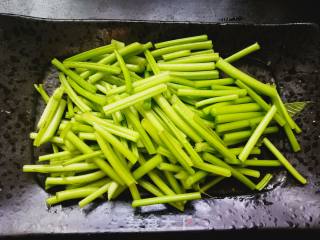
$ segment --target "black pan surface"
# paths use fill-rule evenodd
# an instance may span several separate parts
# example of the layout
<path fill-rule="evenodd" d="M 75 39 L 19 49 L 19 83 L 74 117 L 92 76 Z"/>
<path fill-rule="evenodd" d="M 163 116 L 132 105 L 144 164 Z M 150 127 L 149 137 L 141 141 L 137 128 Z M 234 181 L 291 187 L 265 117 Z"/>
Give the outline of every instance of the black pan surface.
<path fill-rule="evenodd" d="M 320 144 L 320 131 L 318 123 L 320 116 L 319 70 L 320 60 L 319 30 L 317 25 L 311 24 L 256 25 L 252 24 L 169 23 L 159 22 L 71 21 L 56 21 L 27 18 L 0 16 L 0 179 L 0 236 L 57 233 L 95 233 L 181 231 L 193 230 L 264 229 L 281 229 L 285 228 L 320 229 Z M 260 193 L 252 193 L 233 182 L 223 184 L 210 193 L 211 197 L 190 203 L 183 214 L 172 209 L 160 206 L 132 209 L 128 198 L 124 195 L 119 200 L 111 202 L 97 202 L 82 211 L 74 202 L 47 208 L 44 200 L 48 195 L 41 186 L 41 180 L 38 176 L 21 173 L 22 166 L 34 161 L 33 147 L 27 135 L 33 130 L 37 112 L 38 96 L 33 87 L 33 83 L 45 82 L 46 87 L 51 87 L 55 73 L 51 71 L 50 60 L 54 57 L 62 58 L 109 42 L 113 38 L 130 43 L 134 41 L 157 41 L 207 33 L 213 41 L 215 50 L 226 56 L 256 41 L 260 43 L 262 49 L 245 60 L 239 61 L 236 65 L 262 80 L 274 82 L 278 85 L 283 99 L 287 102 L 308 100 L 312 101 L 296 121 L 304 131 L 298 137 L 303 150 L 296 154 L 291 153 L 289 143 L 283 138 L 275 139 L 277 144 L 293 164 L 309 181 L 308 185 L 302 186 L 284 171 L 274 172 L 275 177 L 267 189 Z"/>

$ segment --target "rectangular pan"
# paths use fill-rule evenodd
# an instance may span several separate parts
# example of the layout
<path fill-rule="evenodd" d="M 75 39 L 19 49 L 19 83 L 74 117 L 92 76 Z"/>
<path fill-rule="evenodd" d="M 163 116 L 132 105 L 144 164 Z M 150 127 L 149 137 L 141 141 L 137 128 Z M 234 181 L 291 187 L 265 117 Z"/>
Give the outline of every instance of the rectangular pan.
<path fill-rule="evenodd" d="M 52 21 L 18 17 L 0 16 L 0 133 L 0 236 L 57 233 L 105 233 L 128 232 L 161 232 L 166 231 L 247 229 L 255 228 L 268 229 L 289 228 L 320 229 L 320 194 L 319 190 L 320 178 L 319 155 L 320 129 L 318 123 L 320 116 L 319 70 L 320 66 L 319 49 L 319 30 L 317 25 L 311 24 L 260 25 L 195 23 L 134 22 L 90 21 Z M 183 214 L 170 208 L 150 207 L 139 209 L 131 209 L 129 198 L 123 197 L 118 201 L 94 203 L 91 207 L 81 210 L 74 202 L 49 208 L 45 204 L 45 199 L 48 195 L 42 188 L 38 178 L 30 174 L 22 174 L 21 167 L 33 161 L 33 149 L 28 135 L 34 126 L 38 97 L 33 87 L 33 83 L 38 83 L 51 76 L 48 71 L 50 60 L 54 57 L 62 58 L 88 49 L 106 44 L 113 38 L 130 43 L 136 41 L 158 41 L 207 33 L 214 43 L 214 49 L 226 56 L 256 41 L 260 43 L 263 49 L 244 60 L 236 64 L 262 80 L 275 82 L 278 86 L 282 96 L 287 102 L 308 100 L 313 101 L 296 120 L 304 131 L 298 137 L 303 150 L 299 153 L 292 154 L 287 141 L 278 140 L 278 144 L 287 157 L 308 180 L 309 184 L 303 187 L 283 171 L 278 172 L 267 190 L 261 193 L 252 193 L 245 190 L 225 191 L 227 185 L 223 185 L 211 193 L 212 197 L 192 202 Z"/>

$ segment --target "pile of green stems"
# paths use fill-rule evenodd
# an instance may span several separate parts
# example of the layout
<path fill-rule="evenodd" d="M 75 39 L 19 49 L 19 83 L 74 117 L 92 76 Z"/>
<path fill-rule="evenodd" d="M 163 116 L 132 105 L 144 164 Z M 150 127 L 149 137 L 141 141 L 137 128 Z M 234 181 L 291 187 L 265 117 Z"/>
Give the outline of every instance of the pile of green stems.
<path fill-rule="evenodd" d="M 212 42 L 206 34 L 167 41 L 154 44 L 150 42 L 143 44 L 137 42 L 126 45 L 122 42 L 113 39 L 109 45 L 91 49 L 61 61 L 53 58 L 52 63 L 59 72 L 60 87 L 49 97 L 42 84 L 35 85 L 36 89 L 41 95 L 46 106 L 36 126 L 36 131 L 30 134 L 35 147 L 50 144 L 53 152 L 38 157 L 38 164 L 24 166 L 23 171 L 46 174 L 45 189 L 65 186 L 64 190 L 60 190 L 46 200 L 48 206 L 72 199 L 80 199 L 79 206 L 83 207 L 98 198 L 115 199 L 128 188 L 133 199 L 132 206 L 136 207 L 154 204 L 167 203 L 183 212 L 187 200 L 201 199 L 201 195 L 222 181 L 232 178 L 236 179 L 253 191 L 261 191 L 273 177 L 267 169 L 284 166 L 299 182 L 306 184 L 306 179 L 297 172 L 286 158 L 266 137 L 283 129 L 294 151 L 300 151 L 300 146 L 294 134 L 302 131 L 288 113 L 274 85 L 263 83 L 232 65 L 231 63 L 259 49 L 260 45 L 256 43 L 226 58 L 222 58 L 213 48 Z M 262 144 L 274 155 L 274 159 L 260 159 Z M 152 197 L 146 197 L 145 192 L 149 193 Z"/>

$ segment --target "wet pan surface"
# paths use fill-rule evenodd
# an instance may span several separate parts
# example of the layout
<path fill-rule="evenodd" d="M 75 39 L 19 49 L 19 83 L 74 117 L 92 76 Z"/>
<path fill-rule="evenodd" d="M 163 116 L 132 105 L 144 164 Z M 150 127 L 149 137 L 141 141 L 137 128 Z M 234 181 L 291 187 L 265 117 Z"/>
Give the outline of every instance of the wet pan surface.
<path fill-rule="evenodd" d="M 320 112 L 319 71 L 320 67 L 319 28 L 312 24 L 260 25 L 187 23 L 135 22 L 81 21 L 54 21 L 0 16 L 0 129 L 0 234 L 7 235 L 49 233 L 85 233 L 200 230 L 257 228 L 320 228 L 320 144 L 320 130 L 319 126 Z M 276 82 L 283 98 L 287 102 L 308 100 L 313 101 L 296 120 L 304 131 L 298 137 L 303 150 L 296 154 L 292 154 L 287 140 L 276 139 L 276 143 L 292 163 L 310 182 L 305 186 L 301 186 L 290 176 L 283 171 L 274 172 L 275 176 L 267 190 L 261 193 L 252 193 L 233 182 L 226 182 L 209 193 L 213 197 L 191 202 L 184 213 L 160 206 L 148 207 L 136 209 L 131 208 L 129 199 L 125 196 L 114 202 L 96 202 L 88 208 L 80 210 L 74 202 L 49 208 L 45 205 L 45 199 L 48 195 L 43 189 L 39 178 L 31 174 L 22 174 L 21 167 L 33 161 L 34 153 L 28 135 L 33 129 L 37 113 L 36 106 L 39 100 L 32 83 L 44 82 L 49 88 L 55 73 L 50 70 L 50 60 L 54 57 L 62 58 L 109 42 L 113 38 L 129 43 L 136 41 L 156 41 L 207 33 L 213 41 L 215 50 L 226 56 L 256 41 L 260 43 L 262 49 L 245 60 L 235 64 L 261 80 Z"/>

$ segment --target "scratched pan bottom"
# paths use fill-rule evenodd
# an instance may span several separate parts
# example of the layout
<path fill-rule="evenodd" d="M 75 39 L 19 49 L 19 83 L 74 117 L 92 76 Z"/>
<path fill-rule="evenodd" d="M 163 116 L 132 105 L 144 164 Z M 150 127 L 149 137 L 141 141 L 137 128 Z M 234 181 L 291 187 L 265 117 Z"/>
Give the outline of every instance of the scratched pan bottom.
<path fill-rule="evenodd" d="M 134 22 L 86 21 L 55 21 L 16 17 L 0 16 L 0 64 L 1 68 L 0 89 L 0 183 L 0 236 L 63 233 L 159 232 L 164 231 L 248 229 L 254 228 L 265 229 L 292 228 L 311 229 L 320 229 L 320 194 L 319 139 L 320 133 L 318 122 L 320 117 L 319 100 L 319 28 L 311 24 L 259 25 L 188 23 Z M 73 202 L 48 208 L 45 204 L 45 199 L 48 195 L 41 186 L 41 182 L 37 176 L 20 172 L 23 165 L 31 163 L 34 157 L 33 149 L 28 135 L 33 129 L 37 113 L 36 106 L 39 99 L 33 88 L 33 83 L 43 82 L 50 87 L 52 75 L 49 63 L 53 57 L 63 57 L 108 43 L 113 38 L 129 43 L 136 41 L 157 41 L 207 33 L 213 41 L 215 50 L 226 56 L 256 41 L 260 43 L 262 49 L 247 60 L 236 63 L 239 67 L 248 71 L 263 81 L 274 81 L 278 86 L 285 102 L 308 100 L 313 101 L 296 120 L 304 131 L 298 137 L 303 150 L 296 154 L 291 153 L 288 142 L 282 138 L 276 139 L 277 144 L 293 164 L 309 181 L 308 185 L 302 187 L 284 171 L 274 172 L 275 176 L 267 190 L 261 193 L 251 192 L 235 182 L 222 183 L 217 189 L 210 192 L 211 197 L 189 203 L 184 213 L 159 205 L 135 209 L 131 208 L 128 196 L 122 196 L 119 200 L 111 202 L 95 202 L 89 208 L 81 209 Z"/>

